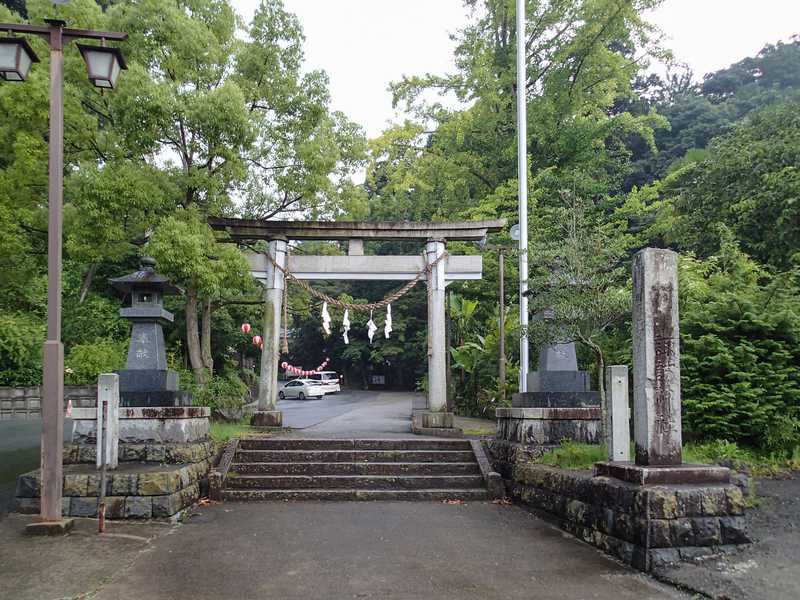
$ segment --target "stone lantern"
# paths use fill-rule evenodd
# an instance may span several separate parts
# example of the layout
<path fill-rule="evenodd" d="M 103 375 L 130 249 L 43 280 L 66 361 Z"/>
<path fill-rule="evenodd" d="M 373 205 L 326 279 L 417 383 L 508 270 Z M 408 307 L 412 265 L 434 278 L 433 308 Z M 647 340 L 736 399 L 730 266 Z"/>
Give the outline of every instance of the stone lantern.
<path fill-rule="evenodd" d="M 139 271 L 120 277 L 110 279 L 110 283 L 118 291 L 130 297 L 130 306 L 121 309 L 120 315 L 133 322 L 126 369 L 119 371 L 120 400 L 121 406 L 138 407 L 169 406 L 191 406 L 191 398 L 188 392 L 179 391 L 179 374 L 167 368 L 163 326 L 173 322 L 174 316 L 163 307 L 163 296 L 170 294 L 181 294 L 182 290 L 170 283 L 166 277 L 155 272 L 155 260 L 145 256 L 141 261 Z"/>

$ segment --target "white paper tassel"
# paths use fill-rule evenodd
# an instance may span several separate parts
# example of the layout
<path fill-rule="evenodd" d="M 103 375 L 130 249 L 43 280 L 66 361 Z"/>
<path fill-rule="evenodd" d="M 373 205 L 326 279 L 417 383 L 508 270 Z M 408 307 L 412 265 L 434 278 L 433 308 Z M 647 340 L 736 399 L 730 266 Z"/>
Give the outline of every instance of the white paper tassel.
<path fill-rule="evenodd" d="M 345 344 L 349 344 L 349 340 L 348 333 L 350 329 L 349 311 L 346 309 L 344 313 L 343 322 L 342 321 L 343 327 L 343 337 Z"/>
<path fill-rule="evenodd" d="M 391 306 L 390 303 L 387 307 L 387 311 L 386 315 L 384 332 L 386 340 L 387 338 L 388 340 L 392 331 L 392 323 Z"/>
<path fill-rule="evenodd" d="M 330 322 L 331 324 L 331 318 L 327 306 L 327 302 L 324 302 L 322 309 L 322 326 L 327 336 L 331 334 Z"/>
<path fill-rule="evenodd" d="M 368 337 L 371 345 L 374 335 L 378 328 L 374 322 L 372 316 L 372 310 L 370 313 L 370 318 L 367 324 L 368 330 Z"/>

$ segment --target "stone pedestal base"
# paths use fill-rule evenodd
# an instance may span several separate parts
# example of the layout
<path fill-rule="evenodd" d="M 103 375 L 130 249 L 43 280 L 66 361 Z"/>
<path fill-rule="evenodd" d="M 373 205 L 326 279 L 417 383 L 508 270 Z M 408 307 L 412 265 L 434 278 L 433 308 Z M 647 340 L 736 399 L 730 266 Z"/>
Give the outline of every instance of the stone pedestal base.
<path fill-rule="evenodd" d="M 121 444 L 170 443 L 189 443 L 209 439 L 210 427 L 209 423 L 210 411 L 209 407 L 119 407 L 119 440 Z M 97 416 L 95 408 L 74 408 L 72 417 L 73 423 L 72 442 L 76 444 L 94 443 L 96 439 Z"/>
<path fill-rule="evenodd" d="M 497 439 L 520 444 L 538 446 L 558 446 L 564 438 L 581 443 L 600 443 L 601 409 L 597 407 L 583 407 L 561 408 L 497 408 L 495 413 L 497 420 Z"/>
<path fill-rule="evenodd" d="M 282 427 L 282 411 L 257 411 L 252 415 L 250 423 L 252 426 L 261 427 Z"/>
<path fill-rule="evenodd" d="M 730 484 L 730 470 L 724 467 L 708 465 L 690 464 L 671 466 L 645 466 L 637 465 L 631 462 L 601 462 L 595 464 L 594 475 L 612 477 L 630 483 L 641 485 L 719 484 Z"/>
<path fill-rule="evenodd" d="M 422 412 L 422 428 L 446 428 L 451 429 L 453 428 L 454 418 L 453 413 L 447 412 Z"/>
<path fill-rule="evenodd" d="M 63 535 L 69 532 L 74 527 L 74 519 L 68 518 L 57 521 L 34 522 L 26 525 L 25 533 L 29 535 L 44 536 Z"/>

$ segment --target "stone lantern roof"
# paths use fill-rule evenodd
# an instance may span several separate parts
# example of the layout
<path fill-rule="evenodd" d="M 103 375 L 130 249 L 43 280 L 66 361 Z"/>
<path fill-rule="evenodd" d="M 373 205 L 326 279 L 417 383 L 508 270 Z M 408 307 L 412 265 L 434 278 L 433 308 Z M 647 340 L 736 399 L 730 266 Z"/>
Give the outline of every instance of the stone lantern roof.
<path fill-rule="evenodd" d="M 135 289 L 147 289 L 160 291 L 165 295 L 178 295 L 183 293 L 182 289 L 169 282 L 166 277 L 156 272 L 154 267 L 156 263 L 154 259 L 150 257 L 142 257 L 139 270 L 124 276 L 109 279 L 113 288 L 124 294 L 128 294 Z"/>

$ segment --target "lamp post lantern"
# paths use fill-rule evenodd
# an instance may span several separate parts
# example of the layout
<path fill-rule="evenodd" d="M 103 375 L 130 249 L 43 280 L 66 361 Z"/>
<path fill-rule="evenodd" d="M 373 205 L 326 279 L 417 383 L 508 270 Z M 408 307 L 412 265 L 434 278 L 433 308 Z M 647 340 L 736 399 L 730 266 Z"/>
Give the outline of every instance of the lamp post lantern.
<path fill-rule="evenodd" d="M 31 67 L 34 62 L 39 62 L 39 59 L 25 38 L 17 37 L 9 37 L 5 38 L 0 38 L 0 78 L 9 81 L 22 81 L 26 80 Z"/>
<path fill-rule="evenodd" d="M 37 35 L 48 42 L 50 50 L 50 107 L 49 138 L 48 223 L 48 281 L 47 338 L 44 344 L 43 361 L 40 516 L 40 522 L 28 526 L 34 532 L 53 524 L 69 527 L 62 519 L 63 435 L 63 387 L 64 353 L 61 338 L 61 303 L 63 167 L 63 89 L 64 45 L 79 39 L 124 41 L 128 34 L 67 28 L 63 20 L 47 19 L 45 25 L 15 24 L 0 24 L 0 32 Z M 7 81 L 24 81 L 33 63 L 39 60 L 26 40 L 18 37 L 0 38 L 0 77 Z M 88 67 L 90 80 L 98 87 L 112 88 L 120 70 L 127 68 L 118 49 L 100 48 L 107 57 L 104 62 L 91 54 L 91 50 L 81 50 Z"/>

